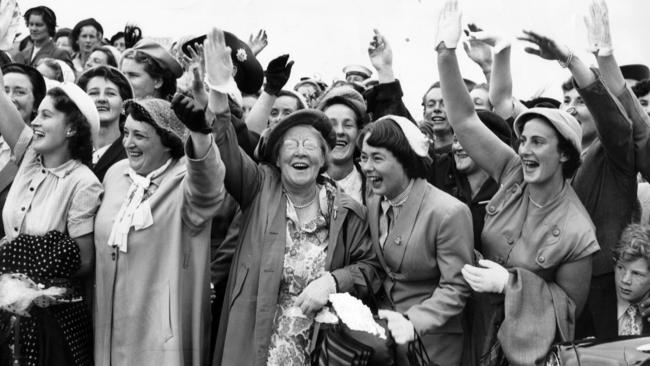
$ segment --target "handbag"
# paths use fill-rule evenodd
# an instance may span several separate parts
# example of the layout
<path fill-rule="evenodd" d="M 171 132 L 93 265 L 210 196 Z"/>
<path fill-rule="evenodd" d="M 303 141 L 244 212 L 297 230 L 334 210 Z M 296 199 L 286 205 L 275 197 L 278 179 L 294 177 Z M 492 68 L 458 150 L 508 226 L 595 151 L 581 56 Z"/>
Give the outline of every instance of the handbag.
<path fill-rule="evenodd" d="M 648 345 L 650 350 L 650 337 L 646 336 L 623 336 L 610 340 L 597 340 L 592 338 L 576 341 L 559 343 L 553 346 L 546 359 L 546 366 L 579 366 L 583 365 L 596 366 L 635 365 L 642 366 L 650 366 L 650 354 L 637 349 L 639 346 Z"/>

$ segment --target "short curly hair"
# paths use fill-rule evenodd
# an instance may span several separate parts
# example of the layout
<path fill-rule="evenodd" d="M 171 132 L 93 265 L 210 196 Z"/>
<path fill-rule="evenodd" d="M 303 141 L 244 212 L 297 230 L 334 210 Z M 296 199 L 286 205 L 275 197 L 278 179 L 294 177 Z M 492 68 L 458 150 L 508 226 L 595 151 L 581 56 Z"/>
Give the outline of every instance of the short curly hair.
<path fill-rule="evenodd" d="M 650 79 L 645 79 L 640 81 L 632 87 L 632 90 L 637 98 L 645 96 L 649 94 L 650 92 Z"/>
<path fill-rule="evenodd" d="M 54 87 L 48 91 L 47 95 L 52 98 L 54 108 L 64 114 L 66 122 L 75 133 L 68 138 L 68 148 L 72 158 L 80 161 L 87 166 L 92 168 L 92 161 L 93 143 L 90 123 L 74 102 L 60 87 Z"/>
<path fill-rule="evenodd" d="M 177 89 L 177 82 L 176 78 L 172 72 L 166 68 L 163 67 L 156 61 L 153 58 L 142 52 L 137 50 L 131 50 L 125 52 L 122 57 L 122 62 L 125 59 L 131 59 L 140 64 L 144 64 L 144 71 L 154 79 L 162 79 L 162 86 L 157 90 L 158 94 L 156 97 L 170 101 Z"/>
<path fill-rule="evenodd" d="M 641 258 L 645 259 L 650 266 L 650 225 L 633 224 L 629 224 L 623 231 L 619 240 L 613 250 L 614 254 L 614 258 L 616 261 L 620 260 L 625 262 L 632 261 Z"/>

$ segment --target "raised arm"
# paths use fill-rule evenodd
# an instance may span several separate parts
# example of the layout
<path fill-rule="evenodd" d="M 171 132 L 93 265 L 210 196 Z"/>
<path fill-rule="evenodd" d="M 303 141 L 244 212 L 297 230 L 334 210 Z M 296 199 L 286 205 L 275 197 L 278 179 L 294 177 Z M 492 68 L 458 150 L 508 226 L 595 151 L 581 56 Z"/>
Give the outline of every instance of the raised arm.
<path fill-rule="evenodd" d="M 226 46 L 222 30 L 215 28 L 209 33 L 204 45 L 207 78 L 210 88 L 208 104 L 208 112 L 214 115 L 214 122 L 212 126 L 214 138 L 226 169 L 224 183 L 227 190 L 238 202 L 243 210 L 250 204 L 257 193 L 262 180 L 261 172 L 257 165 L 239 146 L 235 132 L 230 119 L 230 112 L 227 93 L 228 86 L 233 84 L 233 68 L 230 48 Z"/>
<path fill-rule="evenodd" d="M 491 132 L 480 120 L 475 112 L 474 105 L 461 76 L 455 50 L 457 44 L 460 37 L 461 27 L 460 11 L 456 0 L 448 0 L 443 8 L 438 26 L 438 42 L 437 40 L 438 64 L 442 93 L 449 121 L 461 145 L 478 165 L 489 173 L 496 180 L 507 164 L 516 153 Z"/>
<path fill-rule="evenodd" d="M 266 83 L 263 91 L 246 118 L 246 123 L 249 130 L 261 135 L 263 131 L 267 128 L 268 120 L 273 105 L 279 93 L 290 78 L 293 61 L 288 61 L 290 55 L 286 54 L 278 57 L 270 61 L 267 67 L 266 73 Z"/>
<path fill-rule="evenodd" d="M 414 122 L 414 120 L 402 100 L 403 94 L 400 83 L 395 77 L 393 67 L 393 53 L 388 39 L 381 34 L 377 29 L 373 29 L 374 34 L 368 48 L 368 53 L 371 63 L 377 72 L 379 84 L 368 90 L 364 95 L 367 101 L 368 112 L 373 120 L 391 114 L 405 117 Z"/>
<path fill-rule="evenodd" d="M 22 131 L 25 127 L 25 124 L 16 107 L 11 101 L 11 100 L 5 91 L 4 78 L 0 72 L 0 134 L 8 144 L 13 151 L 14 148 Z"/>
<path fill-rule="evenodd" d="M 491 81 L 491 73 L 493 61 L 492 51 L 490 45 L 474 37 L 469 37 L 468 41 L 463 42 L 464 49 L 470 59 L 480 67 L 489 85 Z M 468 26 L 468 30 L 464 32 L 469 36 L 470 32 L 475 33 L 483 31 L 476 24 L 470 23 Z"/>

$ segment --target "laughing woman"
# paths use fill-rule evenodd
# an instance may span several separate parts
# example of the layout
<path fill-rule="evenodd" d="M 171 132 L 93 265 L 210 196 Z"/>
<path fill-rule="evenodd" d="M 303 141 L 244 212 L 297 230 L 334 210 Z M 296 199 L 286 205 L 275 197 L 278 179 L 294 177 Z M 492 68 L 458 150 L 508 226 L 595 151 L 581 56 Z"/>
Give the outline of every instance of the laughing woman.
<path fill-rule="evenodd" d="M 582 128 L 574 117 L 563 111 L 546 108 L 533 108 L 519 115 L 514 123 L 515 134 L 520 140 L 518 154 L 491 132 L 478 118 L 472 100 L 463 83 L 455 51 L 461 33 L 460 12 L 456 1 L 449 0 L 443 9 L 438 30 L 437 52 L 442 91 L 450 122 L 461 145 L 479 167 L 487 171 L 500 187 L 488 205 L 482 237 L 484 260 L 478 260 L 478 266 L 467 265 L 462 269 L 463 276 L 472 288 L 475 307 L 471 343 L 464 352 L 475 354 L 470 364 L 499 365 L 503 364 L 530 365 L 542 363 L 553 341 L 573 340 L 573 323 L 586 303 L 592 268 L 592 254 L 599 250 L 593 226 L 588 214 L 568 181 L 580 164 Z"/>
<path fill-rule="evenodd" d="M 119 365 L 202 366 L 206 363 L 209 337 L 209 263 L 210 223 L 223 197 L 223 178 L 225 171 L 202 110 L 189 100 L 178 97 L 173 103 L 153 98 L 128 101 L 125 106 L 127 115 L 122 142 L 128 158 L 113 165 L 104 178 L 105 195 L 96 219 L 96 295 L 94 303 L 95 327 L 95 364 L 101 366 Z"/>
<path fill-rule="evenodd" d="M 7 242 L 0 251 L 0 267 L 3 273 L 23 273 L 39 284 L 62 286 L 78 294 L 82 293 L 79 279 L 92 271 L 93 253 L 93 224 L 102 191 L 101 185 L 89 167 L 92 151 L 92 140 L 99 128 L 99 119 L 92 100 L 74 84 L 63 84 L 50 90 L 39 106 L 37 116 L 28 127 L 4 90 L 4 78 L 0 78 L 0 132 L 12 150 L 19 168 L 9 193 L 3 213 L 3 221 Z M 31 307 L 30 317 L 19 318 L 19 331 L 14 336 L 14 358 L 22 365 L 88 365 L 92 363 L 90 314 L 84 301 L 68 304 L 53 304 L 49 307 Z"/>
<path fill-rule="evenodd" d="M 388 319 L 388 327 L 399 346 L 413 340 L 414 330 L 421 334 L 423 343 L 432 362 L 441 365 L 457 365 L 460 359 L 463 335 L 460 318 L 469 290 L 460 273 L 462 266 L 472 261 L 472 224 L 468 208 L 459 201 L 428 183 L 424 178 L 431 163 L 428 153 L 428 140 L 412 122 L 402 117 L 389 115 L 374 122 L 361 132 L 359 139 L 361 146 L 361 166 L 373 193 L 368 199 L 369 220 L 374 248 L 388 277 L 384 280 L 379 306 L 384 309 L 379 314 Z M 408 365 L 403 347 L 398 347 L 396 365 Z"/>
<path fill-rule="evenodd" d="M 94 141 L 93 164 L 93 170 L 101 182 L 108 168 L 118 161 L 127 158 L 122 143 L 121 126 L 126 118 L 124 111 L 124 101 L 133 98 L 133 91 L 125 75 L 115 68 L 108 66 L 98 66 L 83 73 L 76 82 L 94 101 L 98 111 L 100 120 L 100 127 L 98 138 Z"/>

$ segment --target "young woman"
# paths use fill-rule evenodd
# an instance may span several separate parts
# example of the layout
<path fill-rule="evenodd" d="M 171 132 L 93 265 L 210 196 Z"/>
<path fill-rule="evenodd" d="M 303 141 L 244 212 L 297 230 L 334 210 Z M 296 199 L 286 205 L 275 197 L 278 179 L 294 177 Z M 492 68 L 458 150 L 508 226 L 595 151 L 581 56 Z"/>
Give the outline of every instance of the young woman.
<path fill-rule="evenodd" d="M 31 66 L 37 65 L 38 61 L 42 58 L 48 57 L 62 60 L 72 66 L 72 61 L 67 50 L 57 47 L 52 38 L 55 34 L 56 25 L 56 15 L 51 9 L 45 6 L 39 6 L 28 9 L 24 16 L 27 28 L 29 29 L 29 37 L 32 42 L 14 56 L 14 62 L 24 64 Z"/>
<path fill-rule="evenodd" d="M 361 132 L 358 140 L 361 147 L 361 167 L 373 194 L 368 197 L 368 218 L 374 248 L 387 275 L 382 287 L 379 307 L 390 310 L 382 310 L 380 315 L 388 319 L 388 327 L 399 346 L 396 358 L 397 365 L 406 365 L 406 343 L 413 340 L 414 330 L 421 334 L 423 343 L 432 362 L 441 365 L 458 365 L 461 356 L 463 333 L 460 316 L 470 291 L 460 272 L 463 265 L 471 263 L 473 246 L 470 211 L 461 202 L 431 185 L 424 179 L 431 163 L 428 153 L 428 141 L 415 125 L 406 118 L 390 115 L 374 122 Z"/>
<path fill-rule="evenodd" d="M 85 19 L 77 23 L 69 36 L 72 49 L 75 53 L 72 60 L 75 72 L 79 74 L 84 71 L 87 61 L 95 46 L 100 45 L 103 37 L 103 27 L 93 17 L 88 19 Z"/>
<path fill-rule="evenodd" d="M 0 112 L 4 117 L 0 122 L 0 132 L 12 150 L 19 168 L 9 192 L 3 214 L 3 221 L 7 243 L 2 246 L 0 267 L 4 268 L 4 273 L 23 273 L 39 284 L 62 286 L 79 296 L 83 293 L 79 279 L 92 271 L 94 218 L 102 192 L 102 186 L 90 169 L 93 139 L 99 128 L 99 117 L 92 101 L 77 85 L 65 83 L 50 90 L 38 108 L 38 114 L 28 128 L 2 86 L 0 90 Z M 88 338 L 92 335 L 91 320 L 85 302 L 61 303 L 54 301 L 50 307 L 33 306 L 29 318 L 19 317 L 19 331 L 13 335 L 14 357 L 21 364 L 35 365 L 44 364 L 88 365 L 92 363 L 91 343 Z"/>
<path fill-rule="evenodd" d="M 93 170 L 101 182 L 107 170 L 118 161 L 127 157 L 122 142 L 122 127 L 126 117 L 124 110 L 124 102 L 133 98 L 133 91 L 125 75 L 115 68 L 108 66 L 98 66 L 81 74 L 77 83 L 94 101 L 98 111 L 100 120 L 100 129 L 97 138 L 94 142 L 93 163 Z"/>

